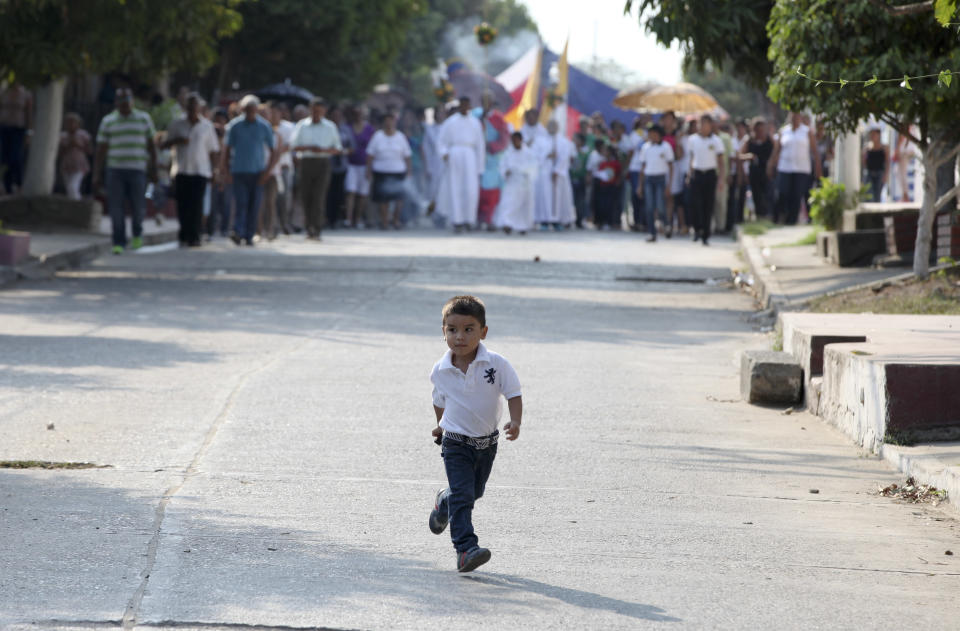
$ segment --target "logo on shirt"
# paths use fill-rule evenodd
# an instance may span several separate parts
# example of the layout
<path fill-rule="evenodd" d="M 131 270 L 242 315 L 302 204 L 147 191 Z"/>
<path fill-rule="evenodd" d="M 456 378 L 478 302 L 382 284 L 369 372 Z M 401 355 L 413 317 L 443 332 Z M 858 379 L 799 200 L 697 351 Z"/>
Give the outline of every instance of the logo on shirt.
<path fill-rule="evenodd" d="M 486 379 L 489 384 L 494 384 L 495 380 L 496 370 L 492 368 L 487 369 L 484 374 Z"/>

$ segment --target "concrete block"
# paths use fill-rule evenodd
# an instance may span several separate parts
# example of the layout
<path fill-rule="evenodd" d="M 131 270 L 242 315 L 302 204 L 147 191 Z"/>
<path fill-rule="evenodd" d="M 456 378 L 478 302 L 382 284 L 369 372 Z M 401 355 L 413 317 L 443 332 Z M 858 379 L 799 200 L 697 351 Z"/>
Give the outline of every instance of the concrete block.
<path fill-rule="evenodd" d="M 899 442 L 953 440 L 960 438 L 960 374 L 960 347 L 945 348 L 943 343 L 921 343 L 837 344 L 828 346 L 825 353 L 823 383 L 819 411 L 822 417 L 852 437 L 859 445 L 879 453 L 886 438 Z"/>
<path fill-rule="evenodd" d="M 51 196 L 11 197 L 0 200 L 0 219 L 6 224 L 22 227 L 39 228 L 69 228 L 86 231 L 98 231 L 103 212 L 101 204 L 94 199 L 72 200 L 62 196 L 49 195 Z"/>
<path fill-rule="evenodd" d="M 772 404 L 796 404 L 800 399 L 802 384 L 802 369 L 790 353 L 770 351 L 744 351 L 741 360 L 741 390 L 742 398 L 749 403 Z"/>
<path fill-rule="evenodd" d="M 837 232 L 834 238 L 829 241 L 828 259 L 832 263 L 842 267 L 870 265 L 876 255 L 886 252 L 887 243 L 886 232 L 882 229 L 875 230 L 861 230 L 854 232 Z"/>

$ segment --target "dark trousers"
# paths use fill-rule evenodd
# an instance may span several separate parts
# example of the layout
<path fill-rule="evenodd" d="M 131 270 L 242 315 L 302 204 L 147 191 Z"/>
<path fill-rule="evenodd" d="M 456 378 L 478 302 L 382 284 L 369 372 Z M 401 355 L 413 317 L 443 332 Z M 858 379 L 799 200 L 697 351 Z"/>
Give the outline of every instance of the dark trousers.
<path fill-rule="evenodd" d="M 766 173 L 758 169 L 750 170 L 749 179 L 749 184 L 754 204 L 755 212 L 757 218 L 767 218 L 770 214 L 770 199 L 771 193 L 768 179 Z"/>
<path fill-rule="evenodd" d="M 234 225 L 234 232 L 241 238 L 251 244 L 258 226 L 258 215 L 262 194 L 262 187 L 259 183 L 260 173 L 233 173 L 233 194 L 236 204 L 236 209 Z"/>
<path fill-rule="evenodd" d="M 24 167 L 24 144 L 26 129 L 4 125 L 0 127 L 0 163 L 6 168 L 3 178 L 3 182 L 7 193 L 13 193 L 13 186 L 21 187 Z"/>
<path fill-rule="evenodd" d="M 207 181 L 206 177 L 199 175 L 178 174 L 175 179 L 175 190 L 178 219 L 180 224 L 179 235 L 179 242 L 193 244 L 199 243 L 201 239 L 203 215 L 203 204 Z"/>
<path fill-rule="evenodd" d="M 633 216 L 633 226 L 640 227 L 647 223 L 644 200 L 645 189 L 639 187 L 639 172 L 632 170 L 629 174 L 629 189 L 631 205 Z"/>
<path fill-rule="evenodd" d="M 883 181 L 884 171 L 882 170 L 874 171 L 869 169 L 868 174 L 868 179 L 870 186 L 871 201 L 876 202 L 880 202 L 882 197 Z"/>
<path fill-rule="evenodd" d="M 807 183 L 809 176 L 803 173 L 797 173 L 779 172 L 777 185 L 778 191 L 777 202 L 775 210 L 775 222 L 783 220 L 786 225 L 796 225 L 803 196 L 808 187 Z"/>
<path fill-rule="evenodd" d="M 589 208 L 587 202 L 587 188 L 585 178 L 571 178 L 571 182 L 573 191 L 574 203 L 576 211 L 576 225 L 581 226 L 584 219 L 589 218 Z"/>
<path fill-rule="evenodd" d="M 300 163 L 300 179 L 299 186 L 305 219 L 305 226 L 307 234 L 311 236 L 319 235 L 325 224 L 327 195 L 331 173 L 331 162 L 329 158 L 303 158 Z"/>
<path fill-rule="evenodd" d="M 619 219 L 620 211 L 619 207 L 616 203 L 617 196 L 621 189 L 618 185 L 614 185 L 598 182 L 594 183 L 594 203 L 595 223 L 598 227 L 604 225 L 615 226 L 614 221 Z"/>
<path fill-rule="evenodd" d="M 693 217 L 693 225 L 697 233 L 705 243 L 709 239 L 715 202 L 717 183 L 717 172 L 713 169 L 708 170 L 694 170 L 691 185 L 691 209 Z"/>
<path fill-rule="evenodd" d="M 346 174 L 346 170 L 341 172 L 332 172 L 331 175 L 326 201 L 326 218 L 328 226 L 335 226 L 343 217 L 342 211 L 345 198 L 345 191 L 344 187 Z"/>
<path fill-rule="evenodd" d="M 732 185 L 729 190 L 728 209 L 727 219 L 725 229 L 729 232 L 736 225 L 742 223 L 744 219 L 743 215 L 744 211 L 747 186 L 745 182 L 743 185 Z"/>
<path fill-rule="evenodd" d="M 224 236 L 228 233 L 230 224 L 232 205 L 232 191 L 231 187 L 225 187 L 221 190 L 218 186 L 212 186 L 211 193 L 211 211 L 207 226 L 207 233 L 212 236 L 217 230 Z"/>
<path fill-rule="evenodd" d="M 497 444 L 492 445 L 486 449 L 480 450 L 460 442 L 445 438 L 442 442 L 442 453 L 449 486 L 449 493 L 445 501 L 450 521 L 450 532 L 454 547 L 458 553 L 465 552 L 478 545 L 478 539 L 472 526 L 472 512 L 476 500 L 482 497 L 497 451 Z"/>
<path fill-rule="evenodd" d="M 112 242 L 114 246 L 126 247 L 126 234 L 125 217 L 126 203 L 130 205 L 132 217 L 132 233 L 134 237 L 140 237 L 143 231 L 142 227 L 145 210 L 146 173 L 142 170 L 133 169 L 111 168 L 107 167 L 106 174 L 107 204 L 112 226 Z"/>

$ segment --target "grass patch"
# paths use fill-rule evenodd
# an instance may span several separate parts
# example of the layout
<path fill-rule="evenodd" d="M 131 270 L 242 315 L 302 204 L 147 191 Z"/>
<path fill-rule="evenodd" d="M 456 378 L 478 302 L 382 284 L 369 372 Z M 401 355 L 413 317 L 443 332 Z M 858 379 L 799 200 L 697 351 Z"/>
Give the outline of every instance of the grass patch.
<path fill-rule="evenodd" d="M 783 352 L 783 332 L 781 326 L 778 324 L 775 330 L 774 341 L 773 340 L 772 350 L 778 352 Z"/>
<path fill-rule="evenodd" d="M 790 243 L 777 244 L 775 247 L 779 248 L 786 247 L 794 247 L 815 245 L 817 241 L 817 235 L 825 229 L 821 226 L 814 226 L 810 232 L 800 239 L 794 242 Z"/>
<path fill-rule="evenodd" d="M 751 236 L 757 236 L 765 234 L 769 230 L 777 226 L 774 222 L 764 219 L 755 221 L 742 223 L 741 229 L 744 234 Z"/>
<path fill-rule="evenodd" d="M 13 469 L 82 469 L 105 468 L 112 468 L 111 465 L 99 465 L 91 463 L 75 462 L 55 462 L 31 460 L 20 460 L 6 461 L 0 461 L 0 468 Z"/>
<path fill-rule="evenodd" d="M 869 288 L 834 296 L 817 298 L 809 304 L 810 311 L 821 313 L 865 313 L 960 315 L 960 270 L 952 269 L 942 275 L 936 275 L 924 280 L 915 279 L 874 289 Z"/>

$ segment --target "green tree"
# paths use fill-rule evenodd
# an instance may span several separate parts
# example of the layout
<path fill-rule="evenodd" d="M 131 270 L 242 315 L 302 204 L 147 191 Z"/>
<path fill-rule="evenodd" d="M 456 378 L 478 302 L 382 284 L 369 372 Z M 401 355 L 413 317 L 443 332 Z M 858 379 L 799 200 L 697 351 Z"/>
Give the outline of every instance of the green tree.
<path fill-rule="evenodd" d="M 481 3 L 465 0 L 428 0 L 424 12 L 414 19 L 402 43 L 391 72 L 391 80 L 422 103 L 433 101 L 431 71 L 436 67 L 438 59 L 445 59 L 455 56 L 463 56 L 478 69 L 492 75 L 498 74 L 536 42 L 537 27 L 525 7 L 514 0 L 487 0 Z M 498 29 L 498 37 L 484 54 L 477 48 L 472 46 L 472 26 L 484 20 Z M 520 33 L 529 33 L 529 41 L 515 39 Z"/>
<path fill-rule="evenodd" d="M 851 0 L 841 3 L 825 0 L 778 0 L 772 12 L 768 28 L 771 41 L 769 55 L 774 71 L 769 93 L 774 100 L 791 109 L 807 109 L 823 113 L 829 126 L 838 131 L 855 131 L 862 120 L 874 115 L 902 133 L 910 134 L 909 126 L 914 123 L 919 131 L 912 138 L 921 150 L 924 169 L 924 193 L 918 228 L 913 269 L 921 277 L 928 272 L 932 229 L 936 211 L 946 205 L 960 190 L 959 185 L 937 199 L 937 172 L 939 167 L 954 159 L 960 147 L 960 129 L 956 124 L 956 113 L 960 108 L 960 93 L 949 75 L 941 80 L 909 80 L 873 83 L 872 78 L 927 74 L 937 75 L 941 70 L 960 68 L 960 44 L 955 33 L 937 23 L 933 11 L 903 14 L 878 9 L 877 3 L 870 0 Z M 842 85 L 818 85 L 798 74 L 800 70 L 811 77 L 844 80 Z M 855 79 L 865 79 L 866 83 L 847 83 Z"/>
<path fill-rule="evenodd" d="M 714 0 L 625 0 L 625 13 L 629 13 L 636 7 L 639 20 L 647 32 L 655 35 L 660 44 L 668 46 L 675 42 L 680 45 L 693 70 L 705 71 L 708 65 L 738 77 L 752 87 L 765 90 L 773 68 L 766 54 L 770 43 L 766 28 L 774 2 L 770 0 L 727 0 L 721 3 Z"/>
<path fill-rule="evenodd" d="M 316 93 L 334 98 L 357 97 L 366 94 L 376 84 L 383 81 L 408 33 L 412 20 L 422 12 L 422 2 L 415 0 L 266 0 L 240 5 L 245 26 L 233 37 L 222 42 L 222 56 L 217 88 L 223 90 L 235 82 L 247 88 L 257 88 L 287 79 Z"/>
<path fill-rule="evenodd" d="M 702 70 L 691 63 L 685 63 L 683 71 L 684 80 L 697 85 L 709 92 L 728 113 L 733 120 L 748 119 L 757 116 L 762 116 L 771 121 L 781 119 L 781 110 L 767 97 L 764 92 L 753 87 L 737 76 L 715 69 L 711 62 Z"/>
<path fill-rule="evenodd" d="M 56 155 L 63 110 L 63 96 L 67 77 L 84 73 L 98 73 L 120 69 L 150 73 L 174 71 L 184 68 L 203 69 L 215 61 L 217 38 L 230 35 L 241 25 L 240 18 L 233 8 L 239 0 L 166 0 L 165 4 L 144 0 L 7 0 L 0 3 L 0 71 L 7 80 L 19 82 L 36 90 L 36 119 L 23 193 L 28 194 L 49 194 L 53 188 Z"/>

